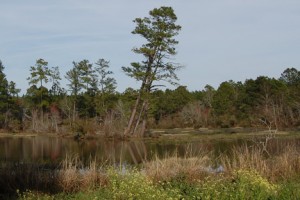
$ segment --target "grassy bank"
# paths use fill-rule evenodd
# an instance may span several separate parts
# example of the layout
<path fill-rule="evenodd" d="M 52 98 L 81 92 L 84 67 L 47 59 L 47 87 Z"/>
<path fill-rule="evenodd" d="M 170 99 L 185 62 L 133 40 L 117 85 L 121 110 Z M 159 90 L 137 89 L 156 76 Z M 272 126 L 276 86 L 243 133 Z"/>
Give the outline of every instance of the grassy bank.
<path fill-rule="evenodd" d="M 117 166 L 106 166 L 95 160 L 91 161 L 88 166 L 83 166 L 82 162 L 76 157 L 69 157 L 64 160 L 59 168 L 53 169 L 32 165 L 8 166 L 1 166 L 1 192 L 7 194 L 12 198 L 27 199 L 300 199 L 300 154 L 299 147 L 291 144 L 273 155 L 269 155 L 266 149 L 259 146 L 245 146 L 232 149 L 230 154 L 220 156 L 216 158 L 209 152 L 202 151 L 196 156 L 191 156 L 188 151 L 185 157 L 180 157 L 175 154 L 164 158 L 157 158 L 151 161 L 145 162 L 139 167 L 127 167 L 121 164 Z"/>
<path fill-rule="evenodd" d="M 74 193 L 61 193 L 54 195 L 41 194 L 29 191 L 20 195 L 20 199 L 146 199 L 162 199 L 160 200 L 171 199 L 240 199 L 299 199 L 300 195 L 299 182 L 290 182 L 272 183 L 254 171 L 243 170 L 239 170 L 230 175 L 221 175 L 207 176 L 205 179 L 192 183 L 186 181 L 180 177 L 168 182 L 161 182 L 155 183 L 145 175 L 139 171 L 133 170 L 125 174 L 121 174 L 117 171 L 112 170 L 107 172 L 109 180 L 109 183 L 105 186 L 95 188 Z"/>

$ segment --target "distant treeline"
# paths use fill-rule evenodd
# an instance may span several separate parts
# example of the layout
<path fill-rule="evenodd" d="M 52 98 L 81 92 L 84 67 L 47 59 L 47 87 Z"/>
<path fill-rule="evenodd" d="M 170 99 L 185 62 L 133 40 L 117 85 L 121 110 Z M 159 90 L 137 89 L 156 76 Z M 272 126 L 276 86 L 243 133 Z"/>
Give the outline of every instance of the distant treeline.
<path fill-rule="evenodd" d="M 19 96 L 20 91 L 14 82 L 7 80 L 2 62 L 0 60 L 0 127 L 3 131 L 18 132 L 32 131 L 41 132 L 91 134 L 103 134 L 107 135 L 122 134 L 128 122 L 132 108 L 139 93 L 137 89 L 128 88 L 122 93 L 116 91 L 116 81 L 113 77 L 113 73 L 109 69 L 109 62 L 101 58 L 94 64 L 86 60 L 78 62 L 73 62 L 73 67 L 62 77 L 68 80 L 67 88 L 63 88 L 60 83 L 61 77 L 58 67 L 49 68 L 47 60 L 39 59 L 30 69 L 30 75 L 27 80 L 30 86 L 24 95 Z M 254 79 L 248 79 L 243 82 L 225 81 L 217 88 L 207 85 L 204 89 L 197 91 L 188 91 L 185 86 L 180 86 L 173 90 L 153 90 L 150 94 L 149 123 L 148 128 L 203 127 L 215 128 L 220 127 L 268 127 L 273 129 L 294 128 L 300 125 L 300 71 L 294 68 L 287 68 L 278 79 L 261 76 Z"/>

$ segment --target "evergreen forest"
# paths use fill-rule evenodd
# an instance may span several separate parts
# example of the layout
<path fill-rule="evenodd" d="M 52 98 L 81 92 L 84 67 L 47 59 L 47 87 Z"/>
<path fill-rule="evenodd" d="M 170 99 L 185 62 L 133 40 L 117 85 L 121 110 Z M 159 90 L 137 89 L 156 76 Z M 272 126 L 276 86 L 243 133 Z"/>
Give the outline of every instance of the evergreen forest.
<path fill-rule="evenodd" d="M 72 63 L 73 67 L 65 74 L 61 75 L 58 67 L 49 67 L 48 62 L 42 59 L 38 59 L 35 64 L 29 68 L 28 79 L 29 87 L 24 94 L 20 96 L 20 91 L 13 80 L 7 80 L 5 72 L 5 65 L 0 61 L 0 127 L 3 132 L 69 133 L 86 134 L 102 134 L 108 136 L 122 134 L 127 124 L 139 91 L 129 87 L 123 92 L 116 91 L 117 81 L 113 76 L 109 62 L 104 59 L 100 59 L 94 63 L 87 60 Z M 221 83 L 217 89 L 207 84 L 204 88 L 194 91 L 190 91 L 184 86 L 179 86 L 175 89 L 156 89 L 151 91 L 149 98 L 150 103 L 147 129 L 163 129 L 192 127 L 196 129 L 201 128 L 260 127 L 269 127 L 273 129 L 296 129 L 300 124 L 300 71 L 294 68 L 288 68 L 282 72 L 279 79 L 264 76 L 260 76 L 255 79 L 248 79 L 243 82 L 226 81 Z M 67 79 L 68 83 L 65 88 L 61 86 L 60 79 Z"/>

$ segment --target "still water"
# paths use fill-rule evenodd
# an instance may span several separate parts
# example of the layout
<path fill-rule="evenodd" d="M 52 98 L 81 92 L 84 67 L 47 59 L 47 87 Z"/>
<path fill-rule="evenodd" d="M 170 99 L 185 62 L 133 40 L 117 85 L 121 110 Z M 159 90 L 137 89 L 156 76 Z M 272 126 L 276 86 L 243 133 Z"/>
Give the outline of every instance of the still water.
<path fill-rule="evenodd" d="M 251 146 L 252 145 L 259 144 L 250 139 L 236 139 L 226 140 L 222 139 L 208 140 L 209 139 L 198 140 L 194 142 L 164 142 L 153 140 L 121 141 L 113 141 L 102 139 L 85 140 L 79 141 L 69 138 L 52 137 L 42 136 L 37 136 L 33 137 L 4 137 L 0 138 L 0 163 L 23 163 L 58 164 L 67 156 L 78 156 L 83 161 L 87 161 L 95 158 L 99 161 L 110 164 L 115 163 L 119 163 L 138 164 L 144 161 L 151 160 L 156 156 L 163 157 L 167 155 L 171 155 L 175 153 L 179 156 L 184 156 L 185 154 L 194 155 L 205 152 L 212 152 L 216 156 L 223 154 L 230 153 L 230 149 L 246 144 Z M 272 153 L 280 152 L 288 143 L 296 144 L 299 148 L 300 144 L 300 139 L 273 139 L 269 148 Z"/>

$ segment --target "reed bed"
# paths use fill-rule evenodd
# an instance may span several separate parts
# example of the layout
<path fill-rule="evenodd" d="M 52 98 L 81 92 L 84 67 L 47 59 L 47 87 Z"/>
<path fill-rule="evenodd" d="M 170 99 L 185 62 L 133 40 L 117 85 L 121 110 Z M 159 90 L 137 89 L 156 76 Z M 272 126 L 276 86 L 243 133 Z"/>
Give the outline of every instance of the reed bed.
<path fill-rule="evenodd" d="M 143 163 L 143 170 L 147 177 L 148 177 L 156 182 L 163 181 L 170 181 L 174 179 L 183 178 L 191 182 L 195 180 L 203 178 L 207 175 L 209 170 L 207 166 L 210 166 L 212 162 L 210 158 L 210 153 L 206 152 L 202 152 L 196 156 L 191 156 L 188 154 L 183 157 L 179 157 L 176 153 L 172 156 L 167 156 L 161 159 L 157 155 L 154 160 Z"/>
<path fill-rule="evenodd" d="M 272 156 L 261 150 L 261 148 L 254 146 L 245 146 L 233 148 L 230 154 L 226 155 L 220 156 L 219 161 L 222 166 L 224 166 L 226 173 L 232 173 L 232 172 L 240 169 L 249 170 L 253 170 L 257 172 L 261 175 L 273 181 L 287 180 L 294 178 L 298 178 L 300 174 L 300 153 L 296 146 L 292 144 L 288 145 L 277 155 Z"/>
<path fill-rule="evenodd" d="M 103 169 L 103 166 L 98 164 L 97 160 L 90 160 L 89 164 L 86 166 L 81 162 L 78 156 L 67 156 L 63 162 L 62 160 L 61 168 L 59 171 L 58 186 L 65 192 L 70 193 L 77 192 L 81 190 L 85 190 L 92 189 L 105 186 L 107 183 L 107 176 Z"/>

